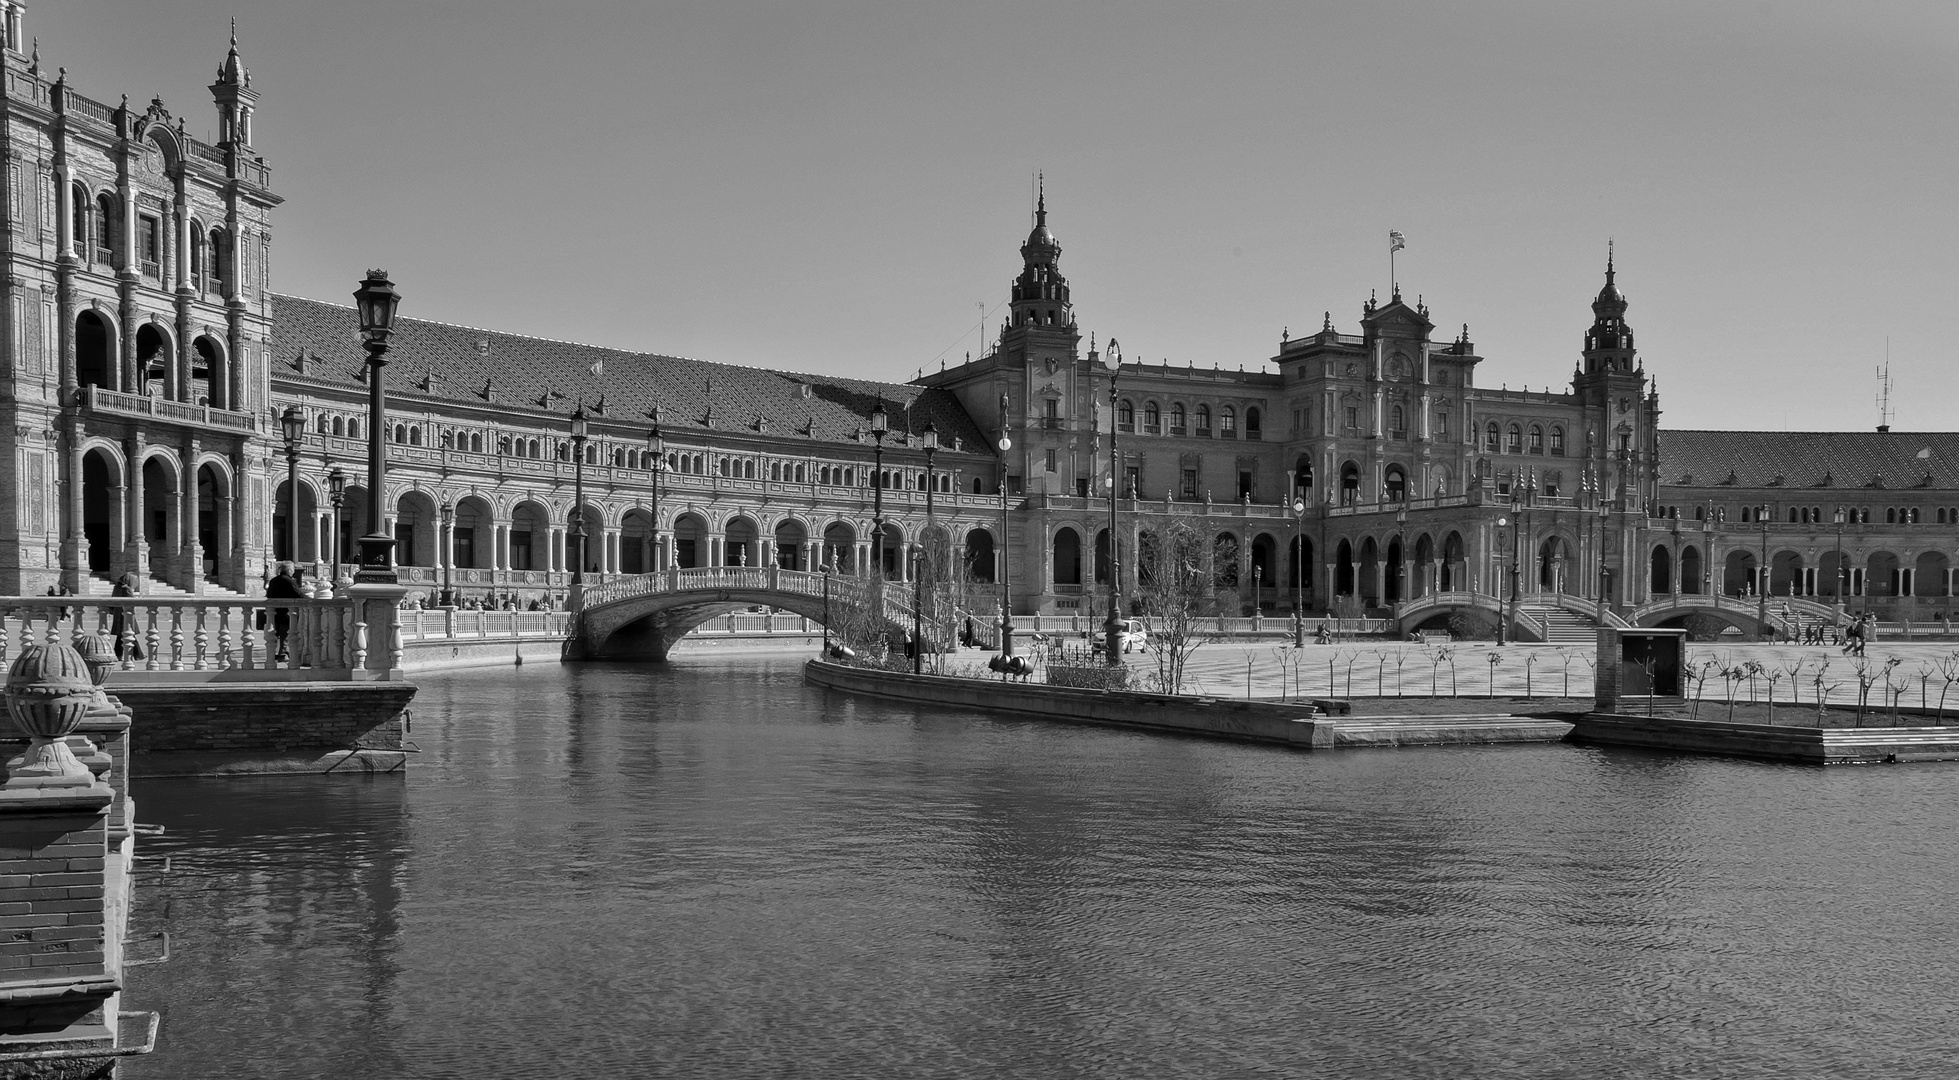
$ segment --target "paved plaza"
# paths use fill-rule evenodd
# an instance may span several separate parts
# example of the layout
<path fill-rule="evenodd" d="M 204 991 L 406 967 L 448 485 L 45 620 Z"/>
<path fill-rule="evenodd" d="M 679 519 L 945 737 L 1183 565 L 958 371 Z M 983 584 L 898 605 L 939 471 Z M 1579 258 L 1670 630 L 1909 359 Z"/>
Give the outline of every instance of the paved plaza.
<path fill-rule="evenodd" d="M 1466 696 L 1591 697 L 1596 654 L 1590 647 L 1457 642 L 1442 647 L 1390 642 L 1362 642 L 1295 648 L 1279 642 L 1232 641 L 1202 645 L 1190 656 L 1185 692 L 1237 697 L 1279 697 Z M 1768 673 L 1776 672 L 1775 701 L 1791 701 L 1793 670 L 1801 703 L 1815 702 L 1815 678 L 1821 669 L 1829 702 L 1855 705 L 1857 698 L 1856 660 L 1833 646 L 1743 644 L 1689 645 L 1690 664 L 1716 663 L 1701 692 L 1706 700 L 1725 700 L 1730 685 L 1740 700 L 1763 700 L 1769 689 Z M 1955 677 L 1947 703 L 1959 712 L 1959 642 L 1879 644 L 1870 647 L 1864 659 L 1877 682 L 1871 698 L 1874 706 L 1884 693 L 1882 669 L 1895 658 L 1888 676 L 1892 687 L 1905 687 L 1900 704 L 1936 707 L 1947 683 L 1940 666 Z M 1752 679 L 1722 680 L 1718 668 L 1746 668 L 1751 661 L 1762 666 Z M 1154 655 L 1131 654 L 1127 659 L 1139 678 L 1156 669 Z"/>

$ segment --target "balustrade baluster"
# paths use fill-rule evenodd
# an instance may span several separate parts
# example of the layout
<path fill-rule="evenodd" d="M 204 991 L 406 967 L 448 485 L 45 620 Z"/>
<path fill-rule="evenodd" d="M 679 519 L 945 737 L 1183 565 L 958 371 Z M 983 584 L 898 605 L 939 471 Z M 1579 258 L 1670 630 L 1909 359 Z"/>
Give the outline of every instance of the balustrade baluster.
<path fill-rule="evenodd" d="M 230 669 L 233 663 L 232 649 L 233 645 L 230 626 L 230 608 L 221 608 L 218 623 L 218 654 L 216 660 L 216 668 L 221 671 Z"/>
<path fill-rule="evenodd" d="M 145 662 L 145 670 L 158 670 L 159 666 L 158 651 L 160 640 L 157 608 L 151 607 L 146 610 L 145 644 L 147 655 Z"/>
<path fill-rule="evenodd" d="M 356 621 L 353 625 L 353 654 L 350 664 L 351 668 L 357 670 L 365 668 L 368 649 L 368 627 L 366 621 Z"/>
<path fill-rule="evenodd" d="M 247 605 L 241 609 L 240 643 L 242 654 L 242 668 L 246 670 L 257 670 L 258 666 L 254 646 L 256 640 L 254 634 L 256 613 L 262 609 Z"/>
<path fill-rule="evenodd" d="M 170 609 L 171 615 L 171 626 L 169 638 L 171 649 L 170 670 L 184 670 L 184 634 L 182 624 L 182 607 L 174 606 Z"/>
<path fill-rule="evenodd" d="M 61 617 L 59 608 L 50 607 L 45 610 L 46 627 L 45 632 L 45 641 L 47 645 L 54 646 L 61 643 L 60 622 Z"/>
<path fill-rule="evenodd" d="M 13 608 L 0 608 L 0 665 L 10 665 L 9 629 L 7 623 L 12 616 Z"/>
<path fill-rule="evenodd" d="M 202 604 L 193 608 L 194 621 L 194 655 L 193 670 L 207 670 L 209 666 L 207 659 L 208 636 L 205 621 L 208 608 Z"/>

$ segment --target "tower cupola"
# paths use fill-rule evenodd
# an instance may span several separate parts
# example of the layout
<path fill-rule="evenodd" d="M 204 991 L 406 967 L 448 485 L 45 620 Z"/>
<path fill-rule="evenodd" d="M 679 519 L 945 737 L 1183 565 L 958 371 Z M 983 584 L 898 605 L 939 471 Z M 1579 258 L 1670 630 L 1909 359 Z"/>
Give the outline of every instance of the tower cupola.
<path fill-rule="evenodd" d="M 1630 373 L 1634 370 L 1635 352 L 1633 331 L 1623 318 L 1629 301 L 1616 284 L 1612 249 L 1609 243 L 1605 282 L 1592 304 L 1594 322 L 1585 335 L 1583 372 L 1588 374 Z"/>
<path fill-rule="evenodd" d="M 229 145 L 244 148 L 252 146 L 252 124 L 257 94 L 251 87 L 251 76 L 239 57 L 235 17 L 232 21 L 229 52 L 218 70 L 217 81 L 210 86 L 218 112 L 217 142 L 221 146 Z"/>
<path fill-rule="evenodd" d="M 1061 248 L 1047 224 L 1043 176 L 1038 193 L 1035 225 L 1021 249 L 1024 264 L 1022 272 L 1012 285 L 1010 309 L 1013 327 L 1050 327 L 1066 329 L 1074 323 L 1067 281 L 1057 268 Z"/>

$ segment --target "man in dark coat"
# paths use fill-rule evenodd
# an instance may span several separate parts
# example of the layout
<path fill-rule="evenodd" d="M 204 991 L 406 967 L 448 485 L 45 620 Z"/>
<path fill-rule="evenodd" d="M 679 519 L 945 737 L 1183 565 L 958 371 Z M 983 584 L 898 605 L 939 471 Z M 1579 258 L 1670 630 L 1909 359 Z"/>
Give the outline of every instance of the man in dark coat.
<path fill-rule="evenodd" d="M 302 594 L 293 575 L 293 564 L 282 561 L 277 563 L 275 576 L 266 584 L 266 597 L 270 599 L 299 599 Z M 277 654 L 273 660 L 280 662 L 288 660 L 287 636 L 290 624 L 290 608 L 274 608 L 272 613 L 273 629 L 278 642 Z"/>

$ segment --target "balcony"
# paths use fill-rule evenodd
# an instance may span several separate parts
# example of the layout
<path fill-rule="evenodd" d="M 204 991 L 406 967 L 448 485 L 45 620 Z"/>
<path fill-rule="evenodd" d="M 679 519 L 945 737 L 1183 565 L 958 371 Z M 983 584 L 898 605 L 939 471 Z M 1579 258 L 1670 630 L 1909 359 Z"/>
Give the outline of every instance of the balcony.
<path fill-rule="evenodd" d="M 1161 433 L 1161 428 L 1159 424 L 1149 423 L 1145 423 L 1143 433 L 1153 435 L 1157 435 Z"/>
<path fill-rule="evenodd" d="M 1133 421 L 1128 422 L 1119 422 L 1117 426 L 1118 432 L 1134 434 L 1137 426 Z"/>
<path fill-rule="evenodd" d="M 258 429 L 256 415 L 166 400 L 159 397 L 121 393 L 90 385 L 83 388 L 83 406 L 89 414 L 110 417 L 137 417 L 158 418 L 231 432 L 255 433 Z"/>
<path fill-rule="evenodd" d="M 1041 427 L 1045 430 L 1060 430 L 1063 426 L 1063 418 L 1058 416 L 1046 416 L 1041 418 Z"/>
<path fill-rule="evenodd" d="M 1173 437 L 1181 437 L 1185 436 L 1187 432 L 1187 428 L 1182 425 L 1171 425 L 1168 430 L 1168 434 Z"/>
<path fill-rule="evenodd" d="M 1200 438 L 1208 438 L 1212 437 L 1212 429 L 1205 426 L 1199 426 L 1192 431 L 1194 436 Z"/>

